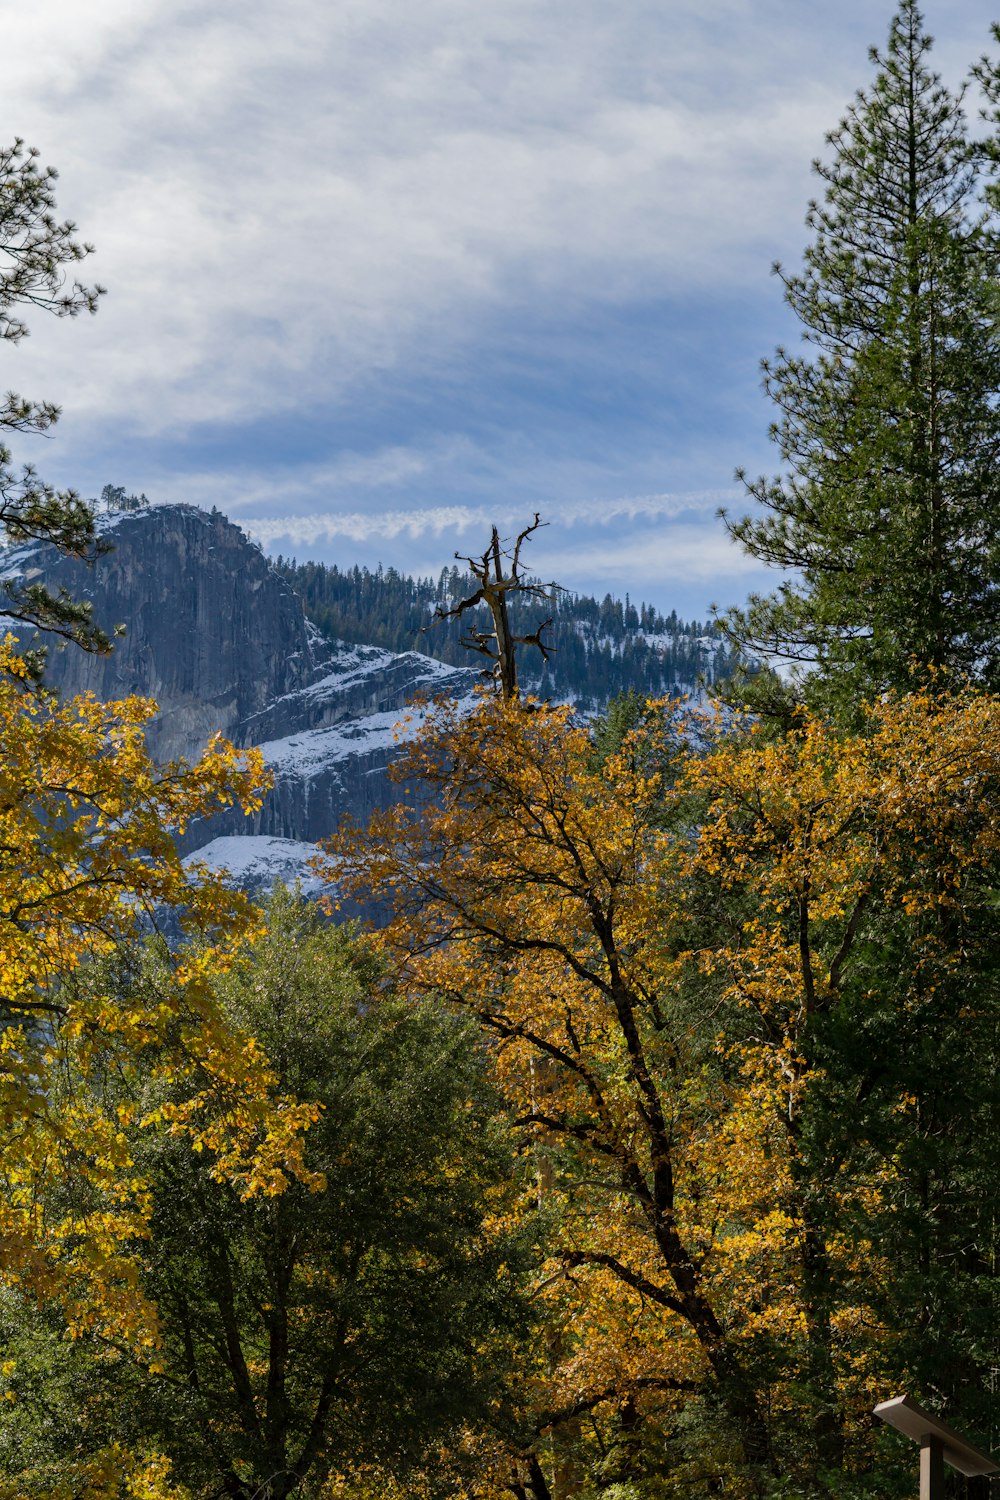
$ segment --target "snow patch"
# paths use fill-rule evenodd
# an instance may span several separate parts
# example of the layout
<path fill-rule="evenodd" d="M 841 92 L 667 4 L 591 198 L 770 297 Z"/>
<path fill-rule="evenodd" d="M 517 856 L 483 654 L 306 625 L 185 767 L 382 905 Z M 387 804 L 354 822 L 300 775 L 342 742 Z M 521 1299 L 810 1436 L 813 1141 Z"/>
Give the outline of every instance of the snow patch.
<path fill-rule="evenodd" d="M 326 888 L 326 883 L 308 868 L 308 864 L 319 852 L 316 844 L 278 837 L 259 835 L 233 835 L 219 837 L 184 858 L 183 865 L 189 870 L 198 865 L 206 866 L 215 873 L 226 873 L 234 886 L 252 892 L 269 890 L 278 880 L 289 886 L 299 884 L 304 894 L 316 896 Z"/>
<path fill-rule="evenodd" d="M 367 757 L 380 752 L 389 755 L 397 747 L 415 738 L 431 709 L 431 705 L 414 704 L 405 710 L 395 709 L 297 733 L 259 745 L 267 764 L 273 767 L 279 776 L 308 779 L 335 764 L 356 757 Z M 473 712 L 477 700 L 474 694 L 468 694 L 457 700 L 460 712 Z"/>
<path fill-rule="evenodd" d="M 391 751 L 394 746 L 414 737 L 424 717 L 420 710 L 414 710 L 403 716 L 398 709 L 339 724 L 301 732 L 260 745 L 265 761 L 282 776 L 293 776 L 307 779 L 333 764 L 358 756 L 367 756 L 380 751 Z"/>

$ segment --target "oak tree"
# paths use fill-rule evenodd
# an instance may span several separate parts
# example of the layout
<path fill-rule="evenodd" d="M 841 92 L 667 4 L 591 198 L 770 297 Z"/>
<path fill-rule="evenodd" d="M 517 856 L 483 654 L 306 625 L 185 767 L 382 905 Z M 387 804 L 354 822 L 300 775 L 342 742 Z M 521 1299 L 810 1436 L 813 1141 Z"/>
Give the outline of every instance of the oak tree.
<path fill-rule="evenodd" d="M 300 1130 L 315 1112 L 269 1095 L 269 1072 L 259 1044 L 228 1022 L 206 978 L 256 927 L 255 909 L 218 874 L 182 862 L 172 837 L 191 821 L 239 800 L 247 810 L 258 805 L 266 780 L 258 751 L 237 752 L 216 738 L 195 765 L 151 763 L 142 734 L 154 706 L 137 698 L 107 705 L 88 698 L 60 704 L 19 690 L 26 668 L 8 640 L 0 653 L 0 1233 L 4 1284 L 61 1301 L 71 1330 L 102 1327 L 143 1344 L 155 1338 L 155 1321 L 136 1284 L 133 1250 L 144 1236 L 150 1205 L 124 1129 L 139 1107 L 104 1107 L 97 1084 L 111 1073 L 121 1077 L 164 1076 L 190 1084 L 185 1100 L 161 1111 L 173 1130 L 214 1153 L 218 1170 L 250 1194 L 276 1191 L 301 1164 Z M 114 993 L 76 983 L 82 967 L 137 936 L 172 908 L 183 929 L 201 935 L 203 948 L 177 953 L 175 990 L 152 1001 L 139 990 Z M 71 1181 L 83 1193 L 83 1207 L 60 1209 L 59 1184 Z M 67 1069 L 87 1085 L 63 1097 L 58 1086 Z"/>
<path fill-rule="evenodd" d="M 761 1486 L 775 1463 L 768 1422 L 721 1265 L 729 1253 L 706 1226 L 719 1211 L 710 1194 L 725 1190 L 722 1139 L 737 1131 L 748 1166 L 733 1188 L 747 1204 L 772 1181 L 762 1157 L 770 1122 L 736 1118 L 709 1086 L 692 1083 L 713 1065 L 692 1026 L 680 952 L 685 919 L 673 880 L 682 849 L 652 815 L 662 806 L 665 776 L 658 757 L 610 755 L 596 768 L 590 737 L 564 710 L 485 696 L 474 717 L 442 704 L 404 756 L 399 778 L 422 792 L 416 803 L 376 814 L 369 828 L 346 831 L 330 844 L 343 890 L 391 898 L 394 918 L 376 939 L 404 987 L 441 994 L 475 1017 L 494 1040 L 496 1074 L 519 1123 L 534 1144 L 543 1201 L 558 1218 L 542 1295 L 550 1316 L 549 1349 L 526 1374 L 537 1414 L 511 1459 L 513 1492 L 547 1500 L 552 1477 L 550 1435 L 602 1407 L 654 1403 L 667 1427 L 691 1392 L 712 1389 L 730 1442 L 742 1447 L 747 1470 Z"/>
<path fill-rule="evenodd" d="M 991 810 L 1000 791 L 1000 706 L 993 698 L 916 696 L 880 703 L 856 735 L 806 716 L 795 735 L 774 742 L 758 728 L 741 738 L 731 718 L 682 729 L 664 710 L 600 753 L 566 710 L 486 698 L 471 719 L 442 704 L 403 756 L 399 773 L 412 799 L 331 841 L 331 874 L 348 894 L 376 894 L 393 913 L 375 939 L 402 985 L 445 995 L 494 1037 L 496 1077 L 535 1157 L 539 1196 L 555 1219 L 540 1291 L 549 1333 L 524 1373 L 534 1417 L 508 1445 L 508 1488 L 533 1500 L 582 1482 L 616 1451 L 650 1478 L 652 1463 L 667 1464 L 673 1484 L 740 1483 L 764 1493 L 779 1477 L 817 1493 L 845 1493 L 875 1468 L 882 1484 L 896 1483 L 895 1456 L 874 1449 L 869 1410 L 889 1386 L 904 1381 L 936 1404 L 959 1398 L 971 1429 L 986 1415 L 995 1186 L 987 1190 L 996 1089 L 990 1038 L 997 1023 L 995 888 L 999 832 Z"/>

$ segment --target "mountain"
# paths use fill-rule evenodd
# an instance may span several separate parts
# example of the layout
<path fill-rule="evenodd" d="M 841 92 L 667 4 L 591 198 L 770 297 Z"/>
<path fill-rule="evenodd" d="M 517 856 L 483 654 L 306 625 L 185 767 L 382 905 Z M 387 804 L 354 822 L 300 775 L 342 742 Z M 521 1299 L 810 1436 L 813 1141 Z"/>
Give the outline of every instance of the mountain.
<path fill-rule="evenodd" d="M 9 550 L 0 558 L 0 574 L 38 581 L 91 601 L 96 621 L 110 632 L 121 622 L 127 628 L 109 657 L 90 656 L 75 647 L 51 646 L 45 680 L 62 695 L 92 692 L 103 701 L 136 694 L 154 698 L 160 707 L 147 732 L 156 759 L 196 756 L 213 732 L 220 732 L 239 746 L 261 745 L 275 782 L 260 812 L 249 818 L 233 811 L 188 828 L 182 851 L 228 869 L 240 883 L 252 888 L 299 875 L 317 840 L 333 832 L 345 812 L 360 819 L 399 798 L 386 770 L 420 720 L 419 708 L 401 725 L 402 712 L 415 696 L 446 695 L 470 700 L 481 673 L 425 654 L 443 638 L 412 633 L 423 650 L 395 650 L 360 635 L 386 636 L 396 627 L 402 605 L 418 604 L 423 621 L 464 587 L 458 572 L 446 575 L 435 596 L 401 576 L 276 565 L 218 510 L 208 513 L 190 505 L 141 506 L 99 519 L 108 551 L 90 566 L 65 558 L 43 543 Z M 559 602 L 559 621 L 566 658 L 579 646 L 574 690 L 558 696 L 601 707 L 621 686 L 661 692 L 666 676 L 675 690 L 692 687 L 697 670 L 715 679 L 722 644 L 703 627 L 690 627 L 607 600 L 603 606 L 570 596 Z M 352 607 L 348 590 L 357 583 L 376 589 L 376 602 Z M 346 640 L 321 632 L 317 619 L 338 621 Z M 317 601 L 336 599 L 336 612 L 323 614 Z M 676 681 L 682 658 L 687 676 Z M 306 604 L 293 586 L 305 587 Z"/>
<path fill-rule="evenodd" d="M 111 549 L 91 566 L 63 557 L 46 545 L 22 547 L 4 554 L 3 570 L 91 600 L 95 619 L 110 631 L 121 622 L 127 627 L 110 657 L 90 656 L 73 647 L 51 647 L 45 682 L 62 695 L 92 692 L 103 701 L 135 694 L 154 697 L 160 708 L 147 734 L 155 758 L 194 757 L 217 730 L 239 746 L 261 745 L 275 782 L 260 812 L 249 818 L 232 811 L 190 828 L 181 841 L 184 853 L 198 853 L 251 887 L 297 876 L 317 840 L 332 832 L 345 811 L 362 818 L 397 796 L 385 770 L 414 725 L 399 726 L 405 706 L 418 694 L 470 695 L 478 676 L 417 654 L 324 640 L 303 613 L 301 603 L 257 546 L 221 514 L 175 504 L 102 518 L 101 530 Z"/>
<path fill-rule="evenodd" d="M 536 653 L 526 653 L 520 668 L 524 686 L 544 698 L 572 702 L 583 710 L 603 710 L 612 696 L 631 690 L 648 697 L 681 696 L 703 682 L 708 688 L 732 674 L 737 662 L 715 622 L 682 621 L 673 613 L 666 617 L 650 605 L 584 595 L 558 589 L 549 604 L 510 598 L 512 629 L 518 634 L 531 634 L 548 618 L 542 640 L 553 649 L 547 664 Z M 477 591 L 477 580 L 455 567 L 443 570 L 437 580 L 408 577 L 393 569 L 341 568 L 310 562 L 301 564 L 278 557 L 274 567 L 301 599 L 307 616 L 327 638 L 363 642 L 397 650 L 416 650 L 457 666 L 471 660 L 462 639 L 471 624 L 489 629 L 486 605 L 458 620 L 434 618 Z"/>

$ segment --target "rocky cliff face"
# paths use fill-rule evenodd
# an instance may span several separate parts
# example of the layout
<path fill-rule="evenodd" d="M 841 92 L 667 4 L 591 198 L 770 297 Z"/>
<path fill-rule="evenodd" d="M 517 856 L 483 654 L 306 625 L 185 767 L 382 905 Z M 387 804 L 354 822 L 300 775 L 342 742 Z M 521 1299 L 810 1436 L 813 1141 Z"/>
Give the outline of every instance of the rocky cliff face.
<path fill-rule="evenodd" d="M 261 811 L 249 820 L 233 812 L 187 832 L 184 848 L 202 850 L 210 862 L 224 863 L 249 884 L 265 884 L 269 873 L 293 874 L 316 841 L 333 831 L 345 811 L 361 818 L 398 797 L 385 772 L 398 747 L 397 728 L 404 706 L 418 693 L 470 694 L 477 673 L 451 668 L 421 655 L 325 642 L 305 619 L 299 602 L 256 546 L 221 514 L 181 505 L 128 514 L 103 523 L 111 550 L 91 567 L 61 557 L 48 547 L 23 548 L 7 555 L 4 568 L 92 600 L 95 619 L 109 631 L 122 622 L 127 629 L 109 658 L 92 657 L 73 647 L 51 649 L 46 680 L 64 696 L 90 690 L 104 700 L 138 694 L 154 698 L 160 707 L 147 736 L 153 753 L 159 760 L 194 756 L 217 730 L 240 746 L 261 745 L 276 782 Z"/>
<path fill-rule="evenodd" d="M 160 710 L 148 738 L 157 759 L 195 755 L 215 730 L 236 739 L 244 724 L 278 698 L 304 687 L 315 675 L 321 655 L 297 599 L 273 571 L 264 555 L 226 517 L 189 506 L 170 506 L 122 516 L 104 528 L 113 549 L 90 567 L 41 547 L 31 554 L 28 571 L 38 570 L 46 582 L 92 601 L 96 621 L 109 631 L 121 622 L 127 629 L 110 657 L 95 657 L 72 647 L 50 649 L 47 681 L 64 696 L 91 690 L 103 700 L 139 693 L 156 699 Z"/>

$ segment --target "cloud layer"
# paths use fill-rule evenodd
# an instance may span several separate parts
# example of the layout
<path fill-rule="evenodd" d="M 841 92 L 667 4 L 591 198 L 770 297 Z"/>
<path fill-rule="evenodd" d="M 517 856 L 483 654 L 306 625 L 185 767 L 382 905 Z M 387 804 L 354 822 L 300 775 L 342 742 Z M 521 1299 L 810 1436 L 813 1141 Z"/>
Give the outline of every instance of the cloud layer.
<path fill-rule="evenodd" d="M 654 512 L 622 508 L 615 495 L 725 489 L 736 461 L 765 453 L 754 361 L 787 328 L 767 268 L 772 258 L 799 253 L 810 160 L 866 70 L 865 45 L 883 34 L 890 9 L 847 0 L 833 12 L 792 0 L 572 0 L 294 0 L 38 0 L 5 18 L 5 135 L 24 134 L 61 168 L 60 205 L 99 247 L 93 270 L 112 289 L 95 323 L 42 324 L 4 368 L 3 383 L 63 401 L 68 414 L 46 470 L 93 487 L 108 480 L 235 508 L 258 527 L 326 525 L 317 537 L 363 540 L 399 524 L 399 534 L 462 537 L 482 516 L 544 503 L 581 525 L 616 519 L 625 539 Z M 939 5 L 944 66 L 952 71 L 986 45 L 989 8 L 970 0 L 957 20 Z"/>

